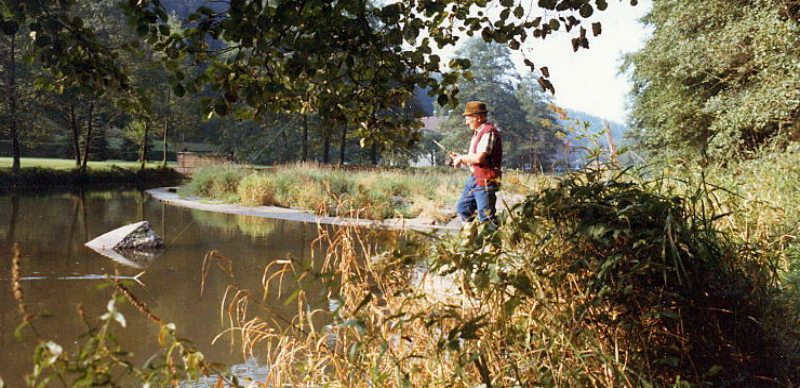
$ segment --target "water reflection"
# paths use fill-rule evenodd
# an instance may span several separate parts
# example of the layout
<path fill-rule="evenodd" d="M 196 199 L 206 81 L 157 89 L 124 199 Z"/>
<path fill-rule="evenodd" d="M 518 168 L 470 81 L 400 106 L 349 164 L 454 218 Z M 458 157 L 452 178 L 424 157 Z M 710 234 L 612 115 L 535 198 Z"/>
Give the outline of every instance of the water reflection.
<path fill-rule="evenodd" d="M 317 225 L 213 213 L 164 205 L 137 190 L 30 195 L 12 194 L 0 197 L 0 350 L 0 375 L 10 387 L 23 385 L 23 374 L 30 373 L 33 342 L 18 342 L 12 333 L 20 321 L 10 289 L 11 246 L 18 242 L 22 252 L 21 260 L 25 301 L 30 310 L 51 313 L 52 317 L 39 321 L 37 326 L 44 336 L 68 348 L 86 330 L 76 311 L 79 305 L 83 305 L 89 317 L 98 317 L 103 314 L 110 295 L 109 289 L 98 290 L 97 286 L 109 275 L 131 278 L 136 277 L 143 285 L 132 284 L 131 290 L 160 318 L 176 324 L 179 336 L 189 338 L 210 360 L 231 365 L 242 364 L 240 344 L 223 340 L 211 345 L 212 339 L 224 329 L 219 312 L 224 293 L 231 281 L 241 288 L 260 289 L 262 273 L 269 262 L 289 256 L 302 262 L 311 260 L 311 243 L 318 235 Z M 89 240 L 113 229 L 140 220 L 147 220 L 167 244 L 164 252 L 146 263 L 146 271 L 109 259 L 83 246 Z M 134 353 L 134 363 L 140 365 L 157 349 L 158 329 L 128 305 L 120 305 L 120 310 L 128 319 L 128 328 L 117 332 L 122 346 Z M 212 250 L 229 259 L 232 277 L 227 272 L 211 269 L 205 276 L 202 294 L 200 290 L 204 256 Z M 294 306 L 275 301 L 270 310 L 290 318 L 294 312 Z M 324 292 L 309 292 L 309 296 L 319 295 L 319 300 L 310 301 L 319 306 L 325 306 Z"/>

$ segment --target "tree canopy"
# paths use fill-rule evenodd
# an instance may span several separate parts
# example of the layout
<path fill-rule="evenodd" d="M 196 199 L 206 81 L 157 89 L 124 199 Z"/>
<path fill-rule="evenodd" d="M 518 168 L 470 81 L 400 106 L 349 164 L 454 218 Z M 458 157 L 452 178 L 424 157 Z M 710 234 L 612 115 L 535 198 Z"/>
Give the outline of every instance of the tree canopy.
<path fill-rule="evenodd" d="M 395 138 L 387 133 L 411 127 L 409 118 L 396 108 L 407 103 L 416 88 L 426 88 L 441 105 L 458 103 L 458 78 L 472 79 L 470 58 L 456 58 L 445 64 L 433 49 L 456 45 L 462 35 L 479 35 L 485 42 L 496 42 L 517 50 L 529 36 L 543 38 L 558 29 L 573 30 L 580 47 L 588 47 L 585 28 L 579 26 L 581 19 L 607 7 L 607 2 L 583 0 L 540 1 L 536 4 L 506 0 L 497 3 L 484 0 L 462 1 L 406 1 L 375 3 L 364 0 L 325 1 L 321 0 L 291 0 L 270 2 L 233 0 L 219 7 L 200 7 L 188 16 L 189 28 L 179 35 L 164 27 L 166 13 L 159 0 L 137 1 L 130 0 L 124 7 L 145 38 L 167 54 L 172 62 L 168 67 L 177 68 L 181 64 L 211 61 L 212 65 L 195 77 L 186 78 L 179 70 L 172 83 L 177 95 L 209 85 L 216 91 L 213 97 L 205 100 L 205 113 L 225 115 L 235 111 L 246 117 L 254 117 L 265 111 L 288 112 L 317 112 L 337 122 L 348 121 L 358 125 L 358 136 L 382 142 Z M 552 90 L 552 84 L 542 75 L 539 83 Z M 534 63 L 529 59 L 525 61 L 534 70 Z M 490 8 L 500 6 L 499 15 Z"/>
<path fill-rule="evenodd" d="M 799 138 L 800 134 L 800 10 L 796 2 L 781 0 L 732 1 L 712 0 L 655 0 L 652 12 L 644 20 L 654 28 L 653 35 L 643 49 L 627 58 L 634 84 L 632 119 L 638 141 L 656 155 L 676 154 L 693 158 L 724 160 L 758 148 L 774 139 Z"/>
<path fill-rule="evenodd" d="M 39 64 L 50 77 L 39 85 L 59 93 L 74 88 L 90 100 L 116 93 L 115 104 L 130 113 L 160 114 L 152 109 L 154 102 L 164 102 L 163 94 L 148 92 L 141 75 L 142 66 L 128 66 L 130 57 L 149 51 L 146 60 L 160 62 L 168 71 L 167 79 L 173 96 L 195 95 L 202 106 L 202 117 L 229 116 L 257 121 L 283 114 L 318 115 L 324 129 L 326 156 L 332 128 L 340 128 L 342 145 L 351 136 L 363 139 L 362 144 L 380 151 L 421 137 L 415 132 L 419 125 L 409 105 L 415 92 L 424 89 L 442 105 L 459 103 L 459 80 L 474 78 L 470 58 L 455 58 L 446 62 L 434 50 L 454 46 L 463 36 L 476 36 L 517 51 L 528 38 L 544 38 L 558 30 L 567 30 L 573 37 L 573 48 L 588 47 L 587 30 L 580 21 L 607 7 L 606 0 L 541 0 L 536 3 L 511 0 L 469 0 L 371 2 L 364 0 L 286 0 L 268 1 L 234 0 L 214 2 L 195 0 L 127 0 L 117 3 L 127 19 L 128 26 L 100 22 L 95 5 L 71 0 L 0 0 L 0 26 L 7 37 L 28 37 L 27 60 Z M 542 87 L 554 90 L 546 75 L 528 57 L 525 61 Z M 169 10 L 177 9 L 187 18 L 178 20 Z M 590 29 L 596 36 L 601 31 L 598 24 Z M 113 28 L 130 31 L 114 36 Z"/>

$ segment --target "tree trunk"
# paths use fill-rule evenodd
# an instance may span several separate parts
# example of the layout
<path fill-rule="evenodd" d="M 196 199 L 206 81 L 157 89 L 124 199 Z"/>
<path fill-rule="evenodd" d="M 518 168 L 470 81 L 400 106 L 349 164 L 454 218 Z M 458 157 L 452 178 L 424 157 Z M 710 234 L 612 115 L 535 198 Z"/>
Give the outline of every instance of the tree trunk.
<path fill-rule="evenodd" d="M 347 125 L 343 123 L 342 128 L 342 133 L 340 146 L 339 165 L 344 165 L 345 161 L 346 147 Z"/>
<path fill-rule="evenodd" d="M 93 135 L 94 108 L 95 106 L 95 98 L 93 97 L 90 102 L 88 111 L 87 122 L 87 131 L 85 139 L 84 149 L 80 168 L 81 174 L 86 173 L 87 169 L 88 161 L 90 153 L 90 148 Z"/>
<path fill-rule="evenodd" d="M 532 131 L 530 135 L 531 152 L 530 157 L 530 172 L 532 172 L 537 169 L 536 168 L 536 157 L 537 149 L 535 139 L 535 133 Z"/>
<path fill-rule="evenodd" d="M 69 102 L 68 123 L 72 133 L 72 145 L 74 156 L 76 163 L 76 168 L 81 166 L 81 153 L 79 141 L 80 135 L 80 131 L 78 123 L 74 100 Z"/>
<path fill-rule="evenodd" d="M 609 146 L 610 160 L 613 165 L 616 166 L 618 165 L 617 147 L 611 131 L 610 125 L 607 120 L 603 120 L 604 130 Z"/>
<path fill-rule="evenodd" d="M 10 134 L 12 145 L 12 173 L 16 175 L 20 170 L 20 160 L 21 156 L 17 124 L 18 119 L 17 104 L 16 81 L 16 33 L 10 36 L 10 47 L 9 84 L 9 103 L 10 125 Z"/>
<path fill-rule="evenodd" d="M 331 135 L 330 130 L 326 128 L 323 134 L 324 138 L 323 145 L 323 158 L 322 162 L 325 164 L 329 164 L 330 148 L 331 144 L 330 143 L 331 138 L 330 140 Z"/>
<path fill-rule="evenodd" d="M 147 148 L 147 141 L 149 133 L 149 122 L 145 120 L 144 127 L 143 136 L 141 140 L 140 149 L 140 171 L 144 171 L 146 164 L 148 151 Z"/>
<path fill-rule="evenodd" d="M 308 128 L 307 115 L 303 113 L 303 128 L 302 151 L 302 161 L 305 162 L 307 161 L 308 153 Z"/>
<path fill-rule="evenodd" d="M 289 161 L 290 157 L 290 149 L 287 132 L 286 128 L 284 127 L 283 131 L 281 132 L 281 136 L 283 144 L 283 151 L 281 157 L 281 163 L 285 164 Z"/>
<path fill-rule="evenodd" d="M 373 166 L 377 166 L 379 161 L 379 156 L 378 147 L 377 143 L 373 142 L 370 153 L 371 161 Z"/>
<path fill-rule="evenodd" d="M 167 96 L 166 100 L 167 106 L 164 119 L 163 140 L 162 168 L 167 169 L 168 149 L 168 135 L 169 121 L 171 110 L 172 104 L 171 93 L 171 89 L 167 88 Z"/>
<path fill-rule="evenodd" d="M 169 118 L 165 117 L 164 121 L 163 136 L 163 145 L 162 164 L 162 168 L 166 169 L 167 167 L 168 151 L 168 142 L 167 144 L 168 134 Z"/>

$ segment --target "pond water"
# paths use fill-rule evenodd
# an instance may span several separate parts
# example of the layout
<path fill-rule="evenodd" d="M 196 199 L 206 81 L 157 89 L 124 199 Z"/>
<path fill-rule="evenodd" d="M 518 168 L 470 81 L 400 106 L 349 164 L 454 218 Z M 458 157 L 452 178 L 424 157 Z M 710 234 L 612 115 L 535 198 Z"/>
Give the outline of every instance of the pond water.
<path fill-rule="evenodd" d="M 17 243 L 21 251 L 21 268 L 25 303 L 29 311 L 52 314 L 51 318 L 39 319 L 36 325 L 41 334 L 67 348 L 86 330 L 77 311 L 79 305 L 83 305 L 89 317 L 98 317 L 104 313 L 112 288 L 98 289 L 107 274 L 129 277 L 137 276 L 143 284 L 130 285 L 132 292 L 164 321 L 176 323 L 178 336 L 189 339 L 210 361 L 233 365 L 259 365 L 251 360 L 245 362 L 238 345 L 226 336 L 212 344 L 212 340 L 227 327 L 220 319 L 221 301 L 228 285 L 259 289 L 264 268 L 270 261 L 291 256 L 301 261 L 312 260 L 312 241 L 319 236 L 318 225 L 207 212 L 163 204 L 140 191 L 127 189 L 70 193 L 34 194 L 0 194 L 0 376 L 8 386 L 23 386 L 23 376 L 31 372 L 34 342 L 32 333 L 27 332 L 23 342 L 15 338 L 14 331 L 21 321 L 11 286 L 12 246 Z M 161 255 L 136 267 L 128 263 L 114 261 L 84 247 L 84 243 L 113 229 L 140 220 L 147 220 L 168 246 Z M 135 354 L 133 359 L 138 366 L 157 350 L 158 328 L 127 304 L 117 304 L 129 324 L 126 329 L 116 329 L 122 346 Z M 205 255 L 214 249 L 232 261 L 233 278 L 213 266 L 200 290 L 202 266 Z M 290 318 L 297 306 L 273 300 L 271 309 Z"/>

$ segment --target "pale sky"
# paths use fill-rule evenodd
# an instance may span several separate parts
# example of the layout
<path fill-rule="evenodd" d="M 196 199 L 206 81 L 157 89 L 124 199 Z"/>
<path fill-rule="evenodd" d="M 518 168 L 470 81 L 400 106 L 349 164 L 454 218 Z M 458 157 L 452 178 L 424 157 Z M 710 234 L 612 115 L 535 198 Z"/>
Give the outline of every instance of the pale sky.
<path fill-rule="evenodd" d="M 595 11 L 591 18 L 582 20 L 580 25 L 587 29 L 590 49 L 580 49 L 576 52 L 572 51 L 571 38 L 577 35 L 579 26 L 568 34 L 563 27 L 543 40 L 530 36 L 520 50 L 538 67 L 547 66 L 550 74 L 550 79 L 555 88 L 554 102 L 560 106 L 585 112 L 597 116 L 622 123 L 626 122 L 626 101 L 630 86 L 626 76 L 619 73 L 623 55 L 637 50 L 642 47 L 650 33 L 638 20 L 652 9 L 652 0 L 640 0 L 637 6 L 631 6 L 629 0 L 611 0 L 606 11 Z M 525 74 L 531 70 L 524 65 L 521 51 L 512 51 L 514 60 L 520 74 Z M 591 24 L 598 21 L 602 23 L 602 34 L 596 37 L 592 35 Z M 445 58 L 449 58 L 456 49 L 450 48 L 443 51 L 437 50 Z M 500 12 L 499 7 L 489 12 Z"/>
<path fill-rule="evenodd" d="M 589 113 L 593 115 L 624 123 L 626 118 L 626 96 L 630 89 L 630 84 L 625 75 L 619 73 L 623 55 L 637 50 L 642 47 L 650 33 L 638 20 L 652 9 L 652 0 L 642 0 L 635 6 L 631 6 L 628 0 L 608 1 L 609 5 L 605 11 L 597 12 L 589 19 L 580 22 L 588 31 L 590 49 L 581 49 L 574 53 L 570 42 L 571 36 L 562 29 L 544 40 L 529 38 L 525 43 L 525 52 L 537 67 L 547 66 L 550 73 L 550 79 L 556 90 L 554 100 L 560 106 Z M 602 23 L 602 34 L 596 37 L 592 36 L 591 23 L 598 21 Z M 530 71 L 522 62 L 522 56 L 516 53 L 519 72 Z"/>

